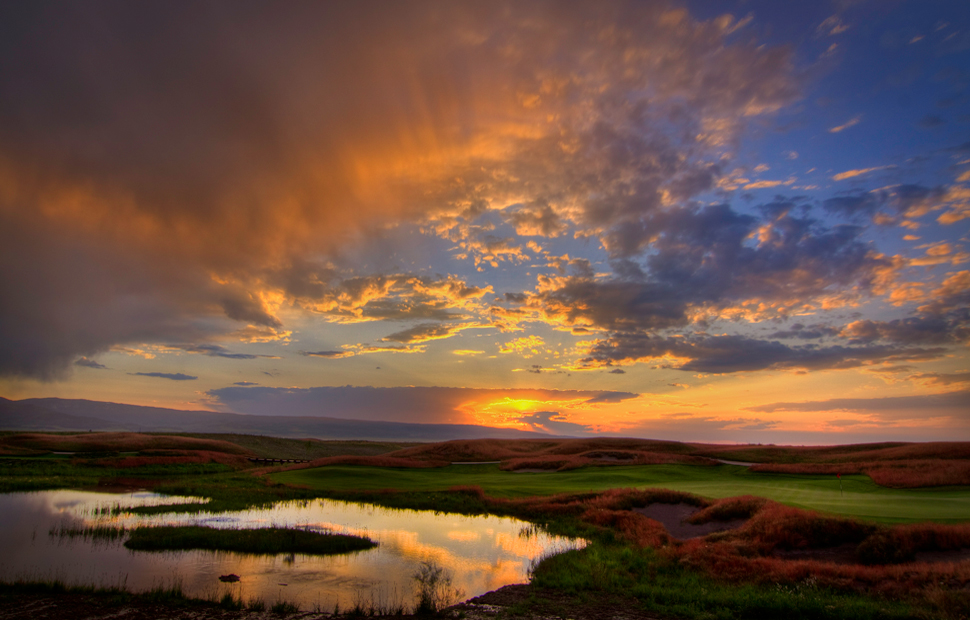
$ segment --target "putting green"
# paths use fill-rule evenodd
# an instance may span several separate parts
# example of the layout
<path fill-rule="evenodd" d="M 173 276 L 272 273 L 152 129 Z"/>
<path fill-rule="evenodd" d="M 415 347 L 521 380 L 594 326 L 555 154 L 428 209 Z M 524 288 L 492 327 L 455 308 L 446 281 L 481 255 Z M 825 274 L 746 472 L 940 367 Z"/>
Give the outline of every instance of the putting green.
<path fill-rule="evenodd" d="M 863 475 L 842 476 L 842 492 L 835 476 L 754 473 L 744 467 L 728 465 L 711 467 L 687 465 L 665 465 L 590 467 L 562 472 L 508 472 L 499 470 L 497 465 L 453 465 L 444 468 L 412 469 L 351 466 L 331 466 L 271 474 L 272 479 L 281 483 L 306 486 L 313 489 L 340 491 L 392 489 L 403 491 L 441 491 L 457 485 L 477 485 L 494 497 L 518 497 L 605 490 L 611 488 L 664 488 L 687 492 L 710 498 L 752 495 L 764 497 L 789 505 L 886 523 L 923 521 L 954 522 L 970 521 L 970 487 L 941 487 L 903 490 L 880 487 Z"/>

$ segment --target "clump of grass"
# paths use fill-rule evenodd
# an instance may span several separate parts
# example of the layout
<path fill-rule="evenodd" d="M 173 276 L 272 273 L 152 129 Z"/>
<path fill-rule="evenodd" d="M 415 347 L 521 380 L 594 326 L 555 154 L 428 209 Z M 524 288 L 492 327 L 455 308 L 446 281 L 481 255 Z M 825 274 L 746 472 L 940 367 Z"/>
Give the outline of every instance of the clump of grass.
<path fill-rule="evenodd" d="M 195 550 L 230 551 L 261 555 L 272 555 L 286 553 L 297 553 L 313 555 L 332 555 L 374 548 L 376 543 L 364 537 L 331 533 L 322 533 L 301 529 L 280 528 L 222 529 L 199 526 L 160 526 L 156 527 L 142 527 L 133 529 L 124 546 L 134 550 L 154 551 Z"/>
<path fill-rule="evenodd" d="M 265 602 L 260 598 L 254 598 L 249 601 L 246 605 L 246 610 L 252 612 L 260 612 L 265 611 L 266 607 Z"/>
<path fill-rule="evenodd" d="M 745 529 L 746 534 L 764 547 L 767 552 L 775 548 L 786 549 L 813 549 L 831 547 L 847 543 L 858 544 L 877 530 L 875 525 L 846 518 L 824 516 L 814 512 L 786 506 L 771 502 L 762 507 L 751 519 Z"/>
<path fill-rule="evenodd" d="M 244 605 L 241 599 L 237 599 L 231 592 L 226 592 L 219 601 L 219 606 L 223 609 L 230 611 L 238 611 L 244 609 Z"/>
<path fill-rule="evenodd" d="M 142 595 L 146 600 L 157 603 L 169 605 L 184 605 L 191 601 L 185 594 L 180 581 L 175 581 L 169 585 L 157 585 L 147 592 Z"/>
<path fill-rule="evenodd" d="M 299 606 L 289 601 L 285 601 L 281 599 L 274 603 L 271 608 L 271 612 L 282 616 L 297 613 L 300 611 Z"/>
<path fill-rule="evenodd" d="M 418 587 L 415 614 L 433 614 L 459 601 L 463 595 L 462 590 L 454 586 L 452 575 L 446 570 L 433 561 L 423 561 L 420 567 L 412 576 Z"/>
<path fill-rule="evenodd" d="M 115 541 L 121 539 L 127 534 L 129 530 L 123 527 L 116 527 L 104 525 L 84 526 L 78 527 L 63 525 L 56 525 L 50 529 L 48 533 L 50 537 L 71 539 L 80 538 L 87 540 L 98 541 Z"/>

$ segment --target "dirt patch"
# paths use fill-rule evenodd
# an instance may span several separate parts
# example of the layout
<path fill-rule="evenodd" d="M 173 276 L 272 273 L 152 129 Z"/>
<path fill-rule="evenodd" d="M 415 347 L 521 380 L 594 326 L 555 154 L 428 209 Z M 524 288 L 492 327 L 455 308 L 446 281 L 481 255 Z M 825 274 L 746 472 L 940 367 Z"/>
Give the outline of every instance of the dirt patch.
<path fill-rule="evenodd" d="M 686 503 L 672 504 L 653 503 L 646 507 L 634 508 L 633 511 L 662 523 L 672 537 L 682 540 L 704 536 L 711 533 L 725 531 L 738 528 L 745 523 L 746 519 L 738 519 L 727 521 L 714 521 L 697 525 L 684 522 L 697 511 L 697 507 Z"/>
<path fill-rule="evenodd" d="M 485 594 L 449 608 L 444 615 L 448 617 L 462 617 L 472 620 L 483 620 L 521 618 L 532 620 L 558 620 L 566 618 L 580 620 L 662 620 L 667 617 L 646 612 L 640 609 L 635 601 L 618 595 L 607 595 L 591 600 L 581 601 L 553 589 L 535 588 L 526 584 L 513 584 Z"/>

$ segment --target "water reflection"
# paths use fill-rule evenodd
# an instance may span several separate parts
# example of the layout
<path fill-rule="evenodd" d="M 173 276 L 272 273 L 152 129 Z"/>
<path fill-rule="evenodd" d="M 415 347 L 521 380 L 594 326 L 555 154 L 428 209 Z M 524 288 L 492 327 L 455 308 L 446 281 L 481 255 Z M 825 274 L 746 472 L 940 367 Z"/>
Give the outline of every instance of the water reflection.
<path fill-rule="evenodd" d="M 150 493 L 109 494 L 78 491 L 48 491 L 0 495 L 0 548 L 6 550 L 0 562 L 0 579 L 55 578 L 70 583 L 124 585 L 137 591 L 178 583 L 191 596 L 218 597 L 227 591 L 246 600 L 260 598 L 269 605 L 281 599 L 297 603 L 304 608 L 330 610 L 337 604 L 345 610 L 360 604 L 390 608 L 414 603 L 412 576 L 423 561 L 432 561 L 452 572 L 454 583 L 468 598 L 508 584 L 526 581 L 530 562 L 545 555 L 580 546 L 584 543 L 549 535 L 533 525 L 510 518 L 446 515 L 423 511 L 397 510 L 330 500 L 283 502 L 268 509 L 219 514 L 167 515 L 144 517 L 128 514 L 124 508 L 161 503 L 198 501 L 191 498 L 169 498 Z M 212 527 L 299 527 L 367 536 L 380 544 L 376 549 L 326 558 L 287 553 L 276 556 L 250 556 L 232 553 L 200 551 L 153 553 L 128 551 L 117 541 L 58 537 L 51 532 L 85 526 L 127 527 L 178 524 L 206 525 Z M 237 584 L 222 584 L 217 577 L 233 572 L 242 578 Z"/>

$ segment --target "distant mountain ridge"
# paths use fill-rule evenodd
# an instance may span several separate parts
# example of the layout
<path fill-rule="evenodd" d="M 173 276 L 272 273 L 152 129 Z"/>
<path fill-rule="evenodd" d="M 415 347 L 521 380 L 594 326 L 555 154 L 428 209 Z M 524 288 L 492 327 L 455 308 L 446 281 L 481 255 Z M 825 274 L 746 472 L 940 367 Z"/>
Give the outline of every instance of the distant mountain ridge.
<path fill-rule="evenodd" d="M 344 439 L 434 441 L 489 438 L 508 439 L 554 437 L 544 433 L 470 425 L 365 421 L 325 417 L 268 416 L 202 411 L 186 411 L 164 408 L 75 399 L 43 398 L 16 400 L 0 398 L 0 429 L 15 431 L 98 431 L 232 433 L 292 437 L 312 437 L 320 439 Z"/>

